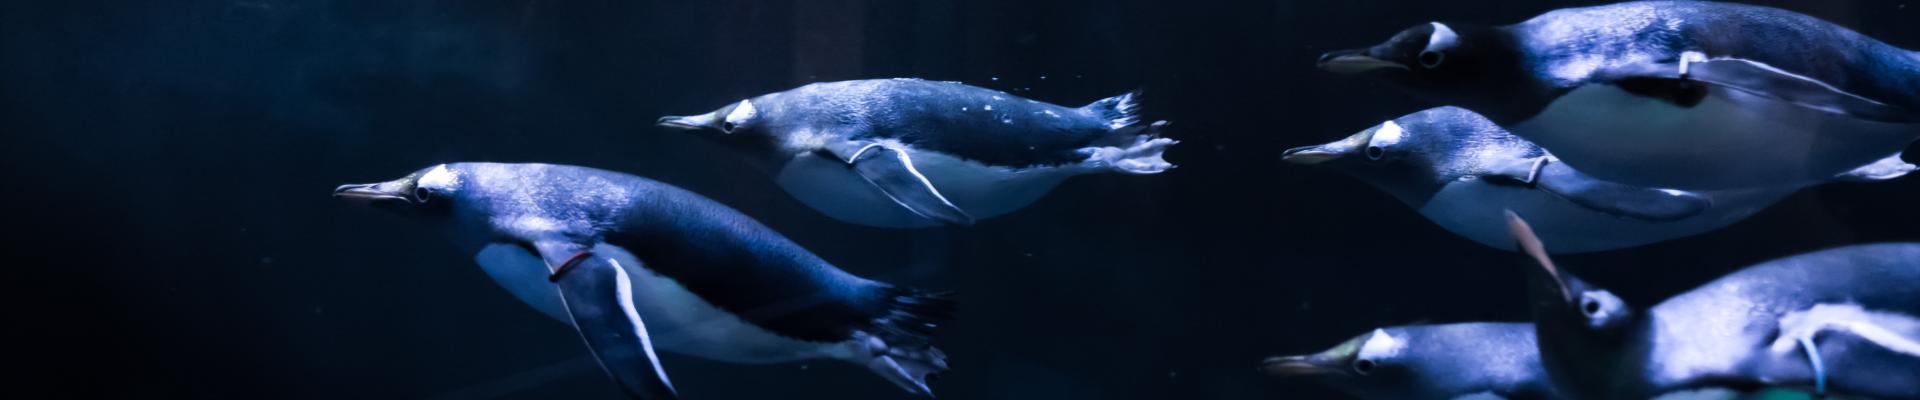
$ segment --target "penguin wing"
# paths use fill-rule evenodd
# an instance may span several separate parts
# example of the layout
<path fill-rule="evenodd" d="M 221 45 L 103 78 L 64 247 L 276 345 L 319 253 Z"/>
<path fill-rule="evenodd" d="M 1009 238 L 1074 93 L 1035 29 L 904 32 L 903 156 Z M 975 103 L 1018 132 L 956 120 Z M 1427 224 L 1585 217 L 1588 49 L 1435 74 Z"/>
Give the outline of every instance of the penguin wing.
<path fill-rule="evenodd" d="M 577 330 L 601 365 L 631 397 L 644 400 L 676 399 L 677 395 L 659 363 L 644 323 L 633 305 L 627 268 L 614 259 L 587 251 L 568 252 L 554 250 L 579 248 L 567 244 L 541 243 L 536 245 L 550 265 L 559 265 L 550 279 L 558 286 L 565 308 Z M 553 260 L 567 260 L 557 264 Z"/>
<path fill-rule="evenodd" d="M 1902 157 L 1904 153 L 1896 152 L 1890 156 L 1836 176 L 1836 180 L 1851 182 L 1873 182 L 1889 180 L 1901 177 L 1918 168 L 1913 164 L 1905 162 Z"/>
<path fill-rule="evenodd" d="M 1640 95 L 1657 97 L 1685 106 L 1696 104 L 1705 94 L 1698 85 L 1703 83 L 1776 99 L 1815 109 L 1866 120 L 1894 123 L 1920 123 L 1920 114 L 1849 92 L 1821 80 L 1787 71 L 1758 61 L 1735 58 L 1706 58 L 1702 53 L 1688 52 L 1681 55 L 1677 61 L 1628 63 L 1597 72 L 1596 77 Z"/>
<path fill-rule="evenodd" d="M 1584 174 L 1551 157 L 1536 157 L 1516 160 L 1493 168 L 1489 175 L 1503 180 L 1527 184 L 1588 209 L 1614 216 L 1652 222 L 1670 222 L 1698 215 L 1712 206 L 1708 196 L 1691 192 L 1626 185 L 1600 180 Z"/>
<path fill-rule="evenodd" d="M 826 150 L 841 160 L 848 163 L 857 174 L 877 188 L 891 200 L 919 216 L 955 225 L 973 225 L 974 219 L 942 195 L 927 178 L 916 169 L 910 155 L 896 144 L 876 142 L 850 142 L 843 146 L 831 146 Z"/>

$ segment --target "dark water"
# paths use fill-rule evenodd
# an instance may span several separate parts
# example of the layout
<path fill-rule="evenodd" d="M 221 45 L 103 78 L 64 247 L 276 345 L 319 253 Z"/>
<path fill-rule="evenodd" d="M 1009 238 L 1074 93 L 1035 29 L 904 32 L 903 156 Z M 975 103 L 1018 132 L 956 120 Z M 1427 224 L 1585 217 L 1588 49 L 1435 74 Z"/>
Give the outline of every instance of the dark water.
<path fill-rule="evenodd" d="M 850 272 L 895 282 L 962 292 L 962 317 L 938 338 L 955 368 L 932 387 L 948 399 L 1223 399 L 1336 397 L 1316 385 L 1271 380 L 1253 371 L 1264 355 L 1317 350 L 1381 324 L 1522 319 L 1521 258 L 1451 236 L 1380 192 L 1337 172 L 1280 163 L 1280 149 L 1330 140 L 1428 106 L 1375 82 L 1331 76 L 1312 67 L 1321 51 L 1371 44 L 1404 27 L 1431 20 L 1507 23 L 1578 2 L 1508 1 L 538 1 L 254 1 L 7 2 L 0 10 L 0 124 L 11 305 L 9 361 L 31 387 L 70 397 L 173 398 L 617 398 L 616 388 L 592 364 L 576 335 L 497 289 L 466 255 L 419 223 L 338 203 L 327 195 L 335 184 L 386 179 L 435 163 L 472 160 L 578 164 L 639 174 L 691 189 L 744 211 Z M 702 112 L 740 98 L 817 81 L 875 77 L 955 80 L 1064 104 L 1079 104 L 1137 87 L 1150 89 L 1149 115 L 1175 121 L 1171 173 L 1145 177 L 1098 175 L 1073 179 L 1030 208 L 968 228 L 903 231 L 845 225 L 800 205 L 730 152 L 687 134 L 651 126 L 659 115 Z M 1836 184 L 1805 191 L 1744 222 L 1701 237 L 1559 260 L 1634 302 L 1645 305 L 1747 263 L 1862 241 L 1920 240 L 1920 184 L 1909 180 L 1876 184 Z M 667 354 L 663 361 L 686 399 L 907 397 L 858 366 L 834 363 L 741 366 Z M 1920 47 L 1920 6 L 1900 1 L 1767 2 L 1838 22 L 1904 48 Z"/>

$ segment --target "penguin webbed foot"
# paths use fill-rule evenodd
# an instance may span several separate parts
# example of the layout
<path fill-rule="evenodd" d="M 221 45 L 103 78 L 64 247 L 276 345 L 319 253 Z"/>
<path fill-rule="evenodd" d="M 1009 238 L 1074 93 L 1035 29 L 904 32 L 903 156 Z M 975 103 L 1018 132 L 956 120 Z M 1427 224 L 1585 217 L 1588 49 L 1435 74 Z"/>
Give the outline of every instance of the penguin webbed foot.
<path fill-rule="evenodd" d="M 874 353 L 866 364 L 869 369 L 908 392 L 921 397 L 933 398 L 934 394 L 927 382 L 931 378 L 937 378 L 939 374 L 949 369 L 944 353 L 936 348 L 929 346 L 910 348 L 893 347 L 876 337 L 868 337 L 869 349 Z"/>
<path fill-rule="evenodd" d="M 1168 122 L 1160 121 L 1149 125 L 1148 130 L 1131 137 L 1128 141 L 1109 146 L 1098 145 L 1079 149 L 1077 152 L 1088 157 L 1081 164 L 1096 169 L 1106 169 L 1122 173 L 1139 175 L 1159 173 L 1177 167 L 1163 158 L 1166 149 L 1180 142 L 1174 139 L 1158 137 L 1159 128 L 1166 126 Z"/>

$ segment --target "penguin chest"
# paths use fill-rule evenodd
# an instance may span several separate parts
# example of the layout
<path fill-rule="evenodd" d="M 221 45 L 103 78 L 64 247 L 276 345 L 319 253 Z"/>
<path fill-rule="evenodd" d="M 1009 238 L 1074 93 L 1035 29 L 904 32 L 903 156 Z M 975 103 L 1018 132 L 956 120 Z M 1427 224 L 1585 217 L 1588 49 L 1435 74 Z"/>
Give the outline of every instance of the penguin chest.
<path fill-rule="evenodd" d="M 1515 242 L 1505 223 L 1504 211 L 1509 209 L 1525 217 L 1551 252 L 1561 254 L 1600 251 L 1632 247 L 1707 232 L 1738 221 L 1770 204 L 1777 196 L 1731 197 L 1723 204 L 1717 196 L 1714 208 L 1693 217 L 1673 222 L 1650 222 L 1619 217 L 1592 210 L 1537 189 L 1488 183 L 1480 178 L 1453 182 L 1443 187 L 1419 211 L 1424 217 L 1451 232 L 1488 246 L 1513 251 Z"/>
<path fill-rule="evenodd" d="M 989 165 L 936 152 L 915 150 L 909 148 L 907 152 L 915 168 L 948 200 L 975 218 L 988 218 L 1005 214 L 1030 205 L 1067 178 L 1078 173 L 1070 166 L 1014 168 Z M 808 153 L 795 156 L 779 172 L 776 180 L 781 187 L 801 202 L 835 219 L 863 225 L 900 228 L 939 226 L 940 222 L 918 216 L 896 203 L 851 169 L 849 165 L 833 158 Z"/>
<path fill-rule="evenodd" d="M 1643 186 L 1689 189 L 1714 189 L 1802 184 L 1821 181 L 1901 151 L 1920 131 L 1920 125 L 1875 122 L 1811 108 L 1744 91 L 1712 86 L 1702 102 L 1687 108 L 1659 99 L 1636 95 L 1609 84 L 1587 84 L 1559 98 L 1536 116 L 1508 127 L 1515 133 L 1546 148 L 1571 166 L 1603 180 Z"/>
<path fill-rule="evenodd" d="M 819 358 L 839 358 L 852 344 L 799 341 L 770 332 L 709 303 L 676 281 L 648 269 L 628 252 L 616 246 L 601 244 L 594 248 L 594 253 L 612 257 L 626 270 L 631 290 L 631 300 L 655 347 L 665 351 L 717 360 L 740 363 L 774 363 Z M 555 319 L 571 324 L 571 319 L 556 286 L 547 280 L 549 269 L 538 255 L 516 245 L 492 244 L 476 255 L 476 260 L 494 281 L 523 302 Z"/>

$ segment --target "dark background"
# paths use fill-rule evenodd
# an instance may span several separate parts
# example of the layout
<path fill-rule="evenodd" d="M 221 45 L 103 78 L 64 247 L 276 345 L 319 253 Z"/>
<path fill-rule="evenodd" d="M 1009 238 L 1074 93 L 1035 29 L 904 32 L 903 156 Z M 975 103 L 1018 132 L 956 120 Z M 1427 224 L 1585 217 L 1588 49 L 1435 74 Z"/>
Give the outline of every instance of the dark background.
<path fill-rule="evenodd" d="M 939 338 L 955 369 L 932 386 L 947 399 L 1169 399 L 1329 398 L 1336 395 L 1314 385 L 1268 379 L 1253 370 L 1264 355 L 1316 351 L 1382 324 L 1522 319 L 1521 258 L 1451 236 L 1380 192 L 1332 171 L 1282 164 L 1277 154 L 1289 146 L 1324 142 L 1426 106 L 1384 86 L 1318 72 L 1312 62 L 1322 51 L 1372 44 L 1405 27 L 1432 20 L 1506 24 L 1577 2 L 1511 1 L 539 1 L 16 1 L 0 6 L 0 110 L 9 304 L 7 361 L 31 387 L 68 397 L 317 398 L 616 398 L 570 329 L 516 302 L 427 226 L 329 199 L 334 184 L 390 179 L 434 163 L 457 161 L 547 162 L 585 165 L 639 174 L 694 190 L 752 215 L 850 272 L 895 282 L 963 292 L 963 316 Z M 1181 168 L 1157 176 L 1089 176 L 1073 179 L 1028 209 L 969 228 L 901 231 L 840 224 L 798 204 L 735 155 L 691 135 L 651 126 L 660 115 L 703 112 L 741 98 L 814 81 L 881 77 L 955 80 L 1073 106 L 1142 86 L 1149 89 L 1151 115 L 1176 121 L 1172 135 L 1184 141 L 1166 156 Z M 1623 251 L 1559 259 L 1642 306 L 1746 264 L 1828 246 L 1920 238 L 1920 184 L 1908 179 L 1878 184 L 1836 184 L 1803 192 L 1746 221 L 1712 234 Z M 663 361 L 686 399 L 907 397 L 860 366 L 837 363 L 738 366 L 668 354 Z M 1902 1 L 1771 2 L 1834 21 L 1903 47 L 1920 49 L 1920 12 Z"/>

